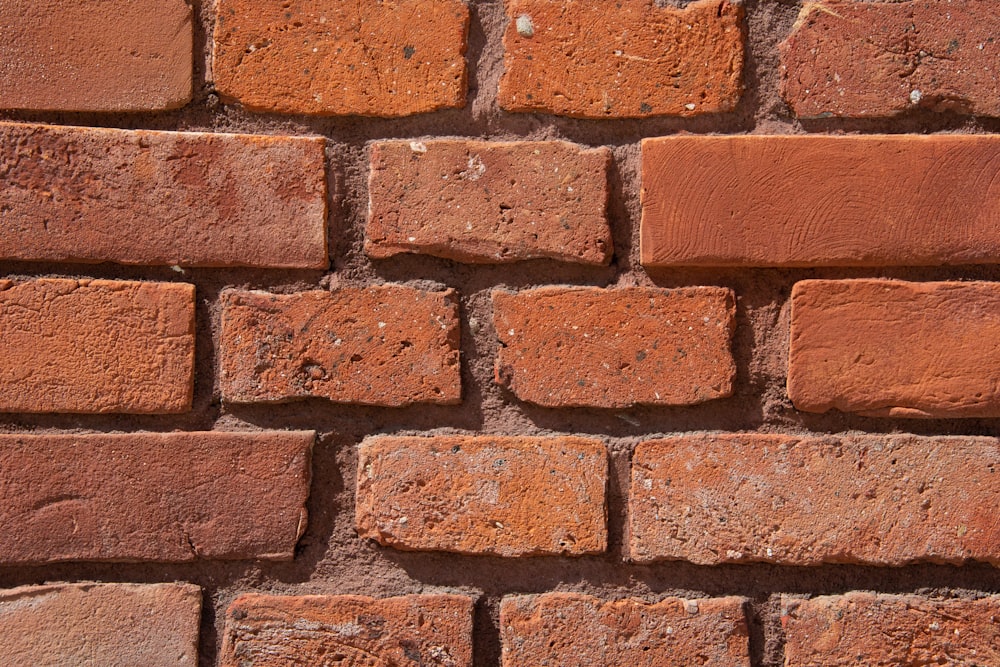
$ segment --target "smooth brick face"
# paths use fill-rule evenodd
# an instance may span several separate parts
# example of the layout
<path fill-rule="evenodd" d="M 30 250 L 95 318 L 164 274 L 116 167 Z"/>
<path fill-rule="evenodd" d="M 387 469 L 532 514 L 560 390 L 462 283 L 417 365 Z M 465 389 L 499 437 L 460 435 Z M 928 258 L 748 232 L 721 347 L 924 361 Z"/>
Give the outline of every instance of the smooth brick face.
<path fill-rule="evenodd" d="M 133 561 L 184 562 L 198 558 L 290 560 L 306 522 L 305 503 L 309 490 L 312 432 L 232 433 L 227 432 L 72 435 L 0 435 L 0 562 L 4 565 L 75 561 Z"/>
<path fill-rule="evenodd" d="M 63 0 L 5 0 L 0 6 L 0 31 L 4 36 L 0 49 L 0 107 L 7 109 L 121 112 L 173 109 L 183 106 L 190 100 L 192 92 L 193 40 L 191 9 L 184 0 L 91 0 L 87 2 L 67 2 Z"/>
<path fill-rule="evenodd" d="M 559 0 L 505 0 L 509 22 L 504 36 L 505 70 L 499 89 L 499 105 L 508 111 L 549 113 L 584 118 L 632 118 L 669 115 L 689 116 L 734 110 L 741 95 L 744 48 L 742 4 L 726 0 L 697 0 L 683 9 L 656 6 L 653 0 L 582 0 L 570 3 Z"/>
<path fill-rule="evenodd" d="M 735 298 L 729 289 L 701 287 L 679 289 L 633 288 L 615 289 L 546 287 L 515 294 L 502 291 L 493 291 L 494 325 L 501 344 L 496 364 L 496 379 L 523 401 L 549 407 L 590 407 L 617 408 L 641 404 L 668 405 L 694 404 L 731 395 L 735 367 L 730 346 L 734 326 Z"/>
<path fill-rule="evenodd" d="M 401 667 L 472 667 L 473 602 L 470 598 L 453 595 L 413 595 L 378 600 L 359 596 L 309 596 L 287 597 L 249 594 L 238 597 L 228 609 L 220 663 L 221 667 L 284 667 L 291 665 L 341 664 L 346 665 L 391 665 Z"/>
<path fill-rule="evenodd" d="M 832 409 L 874 416 L 903 417 L 1000 417 L 1000 358 L 994 345 L 1000 335 L 1000 283 L 978 282 L 912 282 L 876 280 L 812 281 L 797 282 L 792 291 L 791 328 L 788 393 L 797 409 L 809 412 L 825 412 Z"/>
<path fill-rule="evenodd" d="M 388 0 L 384 2 L 358 2 L 354 0 L 220 0 L 217 6 L 214 53 L 215 84 L 220 93 L 254 110 L 282 113 L 352 115 L 394 117 L 464 106 L 467 88 L 465 54 L 470 10 L 461 0 Z"/>
<path fill-rule="evenodd" d="M 1000 451 L 996 438 L 878 435 L 836 438 L 799 438 L 776 435 L 730 434 L 685 436 L 641 443 L 634 452 L 629 507 L 630 550 L 633 561 L 682 560 L 708 565 L 729 562 L 762 561 L 796 566 L 826 563 L 849 563 L 896 566 L 918 561 L 959 564 L 971 559 L 1000 564 L 1000 529 L 994 513 L 1000 498 L 1000 480 L 993 469 Z"/>
<path fill-rule="evenodd" d="M 588 149 L 565 142 L 494 142 L 441 140 L 421 142 L 394 141 L 377 143 L 371 148 L 370 205 L 365 247 L 368 255 L 381 259 L 403 252 L 423 253 L 465 262 L 502 263 L 541 257 L 587 264 L 608 264 L 612 250 L 611 234 L 607 219 L 609 148 Z"/>
<path fill-rule="evenodd" d="M 608 470 L 606 449 L 600 441 L 574 437 L 488 437 L 443 436 L 439 437 L 380 437 L 367 440 L 360 447 L 357 487 L 357 526 L 359 535 L 402 550 L 438 550 L 458 553 L 521 556 L 548 554 L 578 555 L 603 552 L 607 545 L 605 492 Z"/>
<path fill-rule="evenodd" d="M 916 108 L 995 116 L 1000 114 L 1000 19 L 993 0 L 915 0 L 897 3 L 828 0 L 804 5 L 792 34 L 781 46 L 783 95 L 799 117 L 887 117 Z"/>
<path fill-rule="evenodd" d="M 308 397 L 323 397 L 339 403 L 356 403 L 380 406 L 400 406 L 415 403 L 455 404 L 461 400 L 458 306 L 454 291 L 429 292 L 402 286 L 386 285 L 361 289 L 345 287 L 332 292 L 314 291 L 282 296 L 261 292 L 228 291 L 223 297 L 220 383 L 224 400 L 236 403 L 279 402 Z"/>
<path fill-rule="evenodd" d="M 916 665 L 983 666 L 996 664 L 1000 642 L 1000 597 L 994 596 L 976 600 L 964 599 L 933 600 L 916 596 L 900 596 L 855 592 L 840 596 L 826 596 L 805 600 L 782 596 L 782 623 L 784 627 L 786 667 L 843 667 L 861 665 L 876 667 L 894 667 L 900 665 Z"/>
<path fill-rule="evenodd" d="M 325 139 L 200 133 L 160 132 L 0 123 L 0 173 L 5 174 L 0 190 L 0 259 L 198 266 L 246 266 L 323 269 L 327 267 Z"/>
<path fill-rule="evenodd" d="M 713 266 L 859 266 L 1000 263 L 1000 161 L 1000 136 L 897 136 L 877 135 L 860 137 L 804 136 L 686 137 L 645 139 L 642 143 L 642 194 L 641 257 L 645 266 L 704 265 Z"/>
<path fill-rule="evenodd" d="M 0 412 L 143 413 L 178 413 L 190 409 L 193 390 L 194 354 L 194 286 L 190 284 L 95 280 L 42 279 L 25 281 L 0 280 Z"/>
<path fill-rule="evenodd" d="M 685 667 L 695 664 L 710 667 L 750 667 L 748 633 L 744 610 L 745 599 L 736 597 L 693 600 L 671 598 L 652 604 L 634 599 L 607 601 L 577 593 L 551 593 L 542 595 L 505 597 L 501 605 L 502 667 L 518 667 L 526 665 L 558 665 L 562 667 Z"/>
<path fill-rule="evenodd" d="M 202 601 L 200 587 L 184 584 L 83 584 L 28 586 L 0 591 L 0 635 L 2 639 L 4 664 L 14 666 L 75 667 L 105 665 L 142 665 L 146 667 L 198 667 L 198 640 Z"/>

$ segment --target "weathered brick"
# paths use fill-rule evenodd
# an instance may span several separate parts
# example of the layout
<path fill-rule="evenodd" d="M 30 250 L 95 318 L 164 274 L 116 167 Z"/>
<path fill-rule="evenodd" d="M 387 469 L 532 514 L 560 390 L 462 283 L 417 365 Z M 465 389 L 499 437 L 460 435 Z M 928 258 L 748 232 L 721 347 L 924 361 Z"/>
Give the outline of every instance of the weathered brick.
<path fill-rule="evenodd" d="M 999 664 L 1000 658 L 1000 596 L 977 599 L 954 599 L 936 600 L 910 595 L 892 595 L 854 592 L 839 596 L 826 596 L 805 600 L 782 596 L 782 623 L 784 627 L 786 667 L 843 667 L 858 665 L 877 667 L 894 667 L 900 665 L 943 665 L 976 667 Z"/>
<path fill-rule="evenodd" d="M 391 0 L 387 2 L 357 2 L 353 0 L 267 0 L 220 0 L 218 4 L 214 46 L 214 73 L 216 89 L 226 98 L 236 100 L 249 109 L 283 113 L 380 116 L 393 117 L 465 106 L 467 88 L 465 55 L 470 11 L 462 0 Z"/>
<path fill-rule="evenodd" d="M 505 597 L 501 603 L 502 667 L 519 667 L 525 665 L 558 665 L 562 667 L 684 667 L 695 664 L 707 667 L 750 667 L 748 633 L 744 609 L 745 599 L 737 597 L 691 600 L 668 598 L 656 603 L 648 603 L 634 599 L 607 601 L 577 593 L 551 593 L 540 595 Z"/>
<path fill-rule="evenodd" d="M 7 109 L 119 112 L 163 110 L 182 107 L 190 100 L 192 92 L 193 38 L 191 8 L 184 0 L 103 0 L 99 2 L 61 2 L 57 0 L 5 0 L 0 6 L 0 24 L 4 38 L 0 44 L 0 107 Z"/>
<path fill-rule="evenodd" d="M 0 123 L 0 259 L 198 266 L 248 266 L 322 269 L 327 268 L 325 139 L 201 133 L 138 131 Z"/>
<path fill-rule="evenodd" d="M 607 219 L 609 148 L 588 149 L 564 142 L 499 142 L 438 140 L 422 142 L 393 141 L 376 143 L 372 148 L 369 188 L 370 203 L 365 245 L 368 255 L 382 258 L 405 252 L 423 253 L 465 262 L 496 263 L 543 258 L 590 264 L 608 264 L 612 250 L 612 239 Z"/>
<path fill-rule="evenodd" d="M 519 399 L 547 407 L 626 407 L 638 404 L 673 405 L 694 404 L 731 395 L 735 366 L 730 347 L 734 324 L 735 302 L 733 292 L 723 288 L 701 287 L 668 290 L 652 288 L 605 289 L 585 287 L 547 287 L 516 293 L 493 291 L 494 325 L 501 344 L 496 363 L 496 382 L 507 386 Z"/>
<path fill-rule="evenodd" d="M 892 280 L 809 280 L 794 285 L 791 302 L 791 333 L 787 389 L 796 408 L 808 412 L 825 412 L 832 409 L 874 416 L 909 417 L 1000 417 L 1000 355 L 995 353 L 995 342 L 1000 336 L 1000 282 L 939 282 L 917 283 Z"/>
<path fill-rule="evenodd" d="M 1000 137 L 967 135 L 877 136 L 796 136 L 672 137 L 642 141 L 642 193 L 641 256 L 645 266 L 702 265 L 747 266 L 862 266 L 1000 263 L 1000 163 L 994 158 L 1000 150 Z"/>
<path fill-rule="evenodd" d="M 191 409 L 194 373 L 194 286 L 189 284 L 96 280 L 41 279 L 21 281 L 0 280 L 0 412 L 140 413 L 177 413 Z"/>
<path fill-rule="evenodd" d="M 383 599 L 355 596 L 271 596 L 248 594 L 237 598 L 227 611 L 220 667 L 285 667 L 292 664 L 394 665 L 400 667 L 472 667 L 473 602 L 471 598 L 454 595 L 413 595 Z"/>
<path fill-rule="evenodd" d="M 400 406 L 415 403 L 455 404 L 461 399 L 458 305 L 454 290 L 431 292 L 398 285 L 387 285 L 364 288 L 343 287 L 330 292 L 318 290 L 289 295 L 277 295 L 263 292 L 227 291 L 223 296 L 220 381 L 223 400 L 236 403 L 279 402 L 308 397 L 323 397 L 339 403 L 356 403 L 381 406 Z"/>
<path fill-rule="evenodd" d="M 148 667 L 197 667 L 199 626 L 201 613 L 201 588 L 187 584 L 104 584 L 83 583 L 28 586 L 0 591 L 0 636 L 2 640 L 4 665 L 23 666 L 69 667 L 107 665 L 142 665 Z"/>
<path fill-rule="evenodd" d="M 781 46 L 783 95 L 798 117 L 874 117 L 889 116 L 919 108 L 982 115 L 1000 115 L 1000 19 L 993 0 L 911 0 L 907 2 L 860 2 L 852 0 L 827 0 L 805 3 L 791 35 Z"/>
<path fill-rule="evenodd" d="M 700 564 L 761 561 L 790 565 L 813 565 L 823 563 L 855 563 L 896 566 L 918 561 L 959 564 L 972 559 L 1000 565 L 1000 528 L 994 511 L 1000 501 L 1000 477 L 994 471 L 1000 445 L 994 438 L 885 435 L 830 437 L 801 437 L 753 434 L 689 435 L 639 444 L 633 457 L 629 526 L 631 559 L 642 562 L 683 559 Z"/>
<path fill-rule="evenodd" d="M 570 3 L 559 0 L 504 0 L 509 21 L 503 40 L 505 49 L 504 74 L 499 87 L 499 105 L 508 111 L 549 113 L 584 118 L 632 118 L 668 115 L 690 116 L 734 110 L 741 96 L 744 57 L 743 4 L 729 0 L 697 0 L 682 9 L 647 0 L 580 0 Z"/>
<path fill-rule="evenodd" d="M 578 555 L 603 552 L 607 546 L 605 490 L 608 472 L 607 451 L 600 441 L 574 437 L 502 437 L 439 436 L 435 437 L 380 437 L 368 439 L 360 446 L 357 485 L 356 523 L 359 535 L 402 550 L 435 550 L 459 553 L 522 556 L 546 554 Z"/>
<path fill-rule="evenodd" d="M 306 524 L 305 502 L 309 492 L 312 432 L 225 433 L 221 432 L 151 433 L 68 435 L 0 435 L 0 564 L 32 564 L 65 561 L 133 561 L 184 562 L 198 558 L 290 560 Z"/>

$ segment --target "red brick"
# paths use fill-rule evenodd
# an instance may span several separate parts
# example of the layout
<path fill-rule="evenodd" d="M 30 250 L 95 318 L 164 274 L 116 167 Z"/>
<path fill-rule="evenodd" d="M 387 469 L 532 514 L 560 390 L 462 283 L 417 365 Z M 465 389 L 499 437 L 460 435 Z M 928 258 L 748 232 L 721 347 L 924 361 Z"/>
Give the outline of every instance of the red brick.
<path fill-rule="evenodd" d="M 429 292 L 398 285 L 386 285 L 366 288 L 343 287 L 330 292 L 318 290 L 289 295 L 278 295 L 261 292 L 230 291 L 223 294 L 220 383 L 223 399 L 235 403 L 280 402 L 309 397 L 323 397 L 339 403 L 357 403 L 380 406 L 401 406 L 416 403 L 457 404 L 461 399 L 458 305 L 454 290 Z"/>
<path fill-rule="evenodd" d="M 844 667 L 864 664 L 874 667 L 894 667 L 900 665 L 960 665 L 972 667 L 997 664 L 1000 652 L 1000 597 L 934 600 L 911 595 L 890 595 L 854 592 L 839 596 L 826 596 L 805 600 L 782 596 L 782 621 L 785 631 L 786 667 Z"/>
<path fill-rule="evenodd" d="M 377 3 L 342 0 L 288 0 L 284 2 L 249 0 L 218 0 L 214 48 L 214 73 L 216 89 L 226 98 L 237 101 L 249 109 L 282 113 L 350 115 L 393 117 L 465 106 L 467 87 L 465 55 L 470 11 L 462 0 L 392 0 Z"/>
<path fill-rule="evenodd" d="M 501 344 L 496 363 L 496 381 L 508 387 L 519 399 L 547 407 L 626 407 L 638 404 L 689 405 L 731 395 L 735 366 L 730 347 L 734 324 L 735 296 L 726 288 L 699 287 L 670 290 L 651 288 L 604 289 L 585 287 L 546 287 L 514 294 L 502 291 L 493 291 L 494 325 Z"/>
<path fill-rule="evenodd" d="M 373 145 L 369 185 L 370 203 L 365 248 L 370 257 L 382 258 L 405 252 L 423 253 L 472 263 L 501 263 L 537 258 L 547 258 L 587 264 L 609 264 L 613 242 L 607 219 L 609 148 L 588 149 L 564 142 L 498 142 L 438 140 L 425 142 L 405 141 L 380 142 Z"/>
<path fill-rule="evenodd" d="M 1000 163 L 994 158 L 1000 149 L 1000 137 L 967 135 L 877 136 L 796 136 L 676 137 L 649 139 L 642 141 L 642 195 L 641 258 L 645 266 L 703 265 L 714 266 L 862 266 L 1000 263 Z"/>
<path fill-rule="evenodd" d="M 70 111 L 131 112 L 172 109 L 184 106 L 192 95 L 193 39 L 191 7 L 182 0 L 106 0 L 88 3 L 28 0 L 7 0 L 0 4 L 0 21 L 4 36 L 0 50 L 0 107 L 7 109 Z"/>
<path fill-rule="evenodd" d="M 520 556 L 548 554 L 576 555 L 605 552 L 607 544 L 605 492 L 608 472 L 607 452 L 601 441 L 574 437 L 547 437 L 440 436 L 436 437 L 380 437 L 367 440 L 360 446 L 357 485 L 356 523 L 359 535 L 402 550 L 437 550 L 457 553 Z"/>
<path fill-rule="evenodd" d="M 220 667 L 285 667 L 289 665 L 391 665 L 399 667 L 472 667 L 472 640 L 473 602 L 471 598 L 454 595 L 413 595 L 383 599 L 355 596 L 304 596 L 286 597 L 249 594 L 236 599 L 227 611 Z"/>
<path fill-rule="evenodd" d="M 499 87 L 499 105 L 508 111 L 549 113 L 584 118 L 632 118 L 669 115 L 690 116 L 734 110 L 741 96 L 744 55 L 743 4 L 729 0 L 696 0 L 683 9 L 666 6 L 652 0 L 580 0 L 570 3 L 559 0 L 505 0 L 509 21 L 504 37 L 504 74 Z"/>
<path fill-rule="evenodd" d="M 1000 565 L 1000 528 L 994 512 L 1000 499 L 1000 477 L 993 472 L 1000 446 L 994 438 L 883 435 L 839 437 L 801 437 L 753 434 L 690 435 L 641 443 L 633 456 L 629 527 L 631 558 L 639 562 L 681 559 L 706 565 L 730 562 L 760 561 L 790 565 L 846 563 L 898 566 L 918 561 L 959 564 L 972 559 Z"/>
<path fill-rule="evenodd" d="M 0 435 L 0 564 L 33 564 L 66 561 L 131 561 L 184 562 L 199 558 L 291 560 L 296 542 L 306 526 L 305 502 L 309 492 L 312 432 L 225 433 L 221 432 L 65 435 Z"/>
<path fill-rule="evenodd" d="M 792 292 L 788 393 L 797 409 L 809 412 L 825 412 L 832 409 L 874 416 L 909 417 L 1000 417 L 1000 356 L 995 353 L 995 342 L 1000 336 L 1000 283 L 978 282 L 939 282 L 917 283 L 890 280 L 813 280 L 796 283 Z"/>
<path fill-rule="evenodd" d="M 178 413 L 191 409 L 194 373 L 194 286 L 188 284 L 97 280 L 44 279 L 17 281 L 0 279 L 0 412 L 141 413 Z"/>
<path fill-rule="evenodd" d="M 1000 28 L 1000 17 L 992 0 L 914 0 L 896 3 L 828 0 L 804 4 L 793 32 L 781 46 L 783 95 L 798 117 L 874 117 L 889 116 L 918 108 L 981 115 L 1000 115 Z"/>
<path fill-rule="evenodd" d="M 138 131 L 0 123 L 0 171 L 5 177 L 0 193 L 0 259 L 198 266 L 246 266 L 323 269 L 327 267 L 325 139 L 201 133 Z"/>
<path fill-rule="evenodd" d="M 562 667 L 685 667 L 696 664 L 708 667 L 750 667 L 748 633 L 744 609 L 745 599 L 737 597 L 691 600 L 668 598 L 656 603 L 648 603 L 634 599 L 607 601 L 577 593 L 551 593 L 542 595 L 505 597 L 501 603 L 502 667 L 519 667 L 525 665 L 558 665 Z"/>
<path fill-rule="evenodd" d="M 142 665 L 146 667 L 197 667 L 199 627 L 202 601 L 200 587 L 187 584 L 100 584 L 85 583 L 28 586 L 0 591 L 0 634 L 3 638 L 3 664 L 14 666 Z"/>

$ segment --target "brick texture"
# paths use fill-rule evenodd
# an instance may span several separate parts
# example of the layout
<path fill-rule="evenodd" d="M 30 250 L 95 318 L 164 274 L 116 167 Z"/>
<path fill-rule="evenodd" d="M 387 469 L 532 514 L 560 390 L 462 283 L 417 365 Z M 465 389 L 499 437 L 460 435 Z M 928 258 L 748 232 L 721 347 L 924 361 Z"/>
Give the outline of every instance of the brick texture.
<path fill-rule="evenodd" d="M 588 149 L 564 142 L 495 142 L 438 140 L 378 142 L 372 148 L 369 186 L 370 202 L 365 247 L 368 256 L 383 258 L 404 252 L 424 253 L 465 262 L 496 263 L 542 258 L 589 264 L 608 264 L 612 254 L 612 239 L 607 219 L 609 148 Z"/>
<path fill-rule="evenodd" d="M 705 565 L 729 562 L 763 561 L 798 566 L 825 563 L 848 563 L 896 566 L 918 561 L 959 564 L 972 559 L 1000 564 L 1000 530 L 993 509 L 1000 500 L 1000 480 L 994 470 L 1000 448 L 995 438 L 868 435 L 845 437 L 801 437 L 752 434 L 688 435 L 639 444 L 633 458 L 629 519 L 631 558 L 641 562 L 682 559 Z"/>
<path fill-rule="evenodd" d="M 139 131 L 0 123 L 0 172 L 4 178 L 0 193 L 0 259 L 198 266 L 247 266 L 324 269 L 328 264 L 326 244 L 326 185 L 324 139 L 221 134 Z"/>
<path fill-rule="evenodd" d="M 671 137 L 642 140 L 642 190 L 641 255 L 645 266 L 703 265 L 740 266 L 856 266 L 1000 263 L 1000 163 L 994 158 L 1000 148 L 1000 136 L 897 136 L 877 135 L 845 137 L 823 136 Z"/>
<path fill-rule="evenodd" d="M 548 554 L 578 555 L 605 551 L 607 544 L 605 491 L 608 473 L 607 451 L 600 441 L 574 437 L 494 437 L 441 436 L 437 437 L 380 437 L 367 440 L 360 447 L 357 486 L 357 527 L 359 535 L 402 550 L 435 550 L 459 553 L 516 556 Z"/>
<path fill-rule="evenodd" d="M 136 561 L 181 562 L 200 558 L 289 560 L 306 523 L 305 503 L 309 490 L 312 432 L 233 433 L 228 432 L 67 435 L 0 435 L 0 561 L 3 565 L 74 561 Z"/>
<path fill-rule="evenodd" d="M 0 412 L 143 413 L 175 413 L 187 411 L 192 404 L 194 360 L 194 286 L 189 284 L 96 280 L 45 279 L 18 281 L 0 280 Z"/>
<path fill-rule="evenodd" d="M 731 395 L 735 367 L 730 346 L 734 326 L 735 298 L 729 289 L 702 287 L 667 290 L 651 288 L 606 289 L 582 287 L 546 287 L 514 294 L 503 291 L 493 291 L 494 325 L 501 344 L 496 364 L 496 379 L 522 400 L 548 407 L 626 407 L 638 404 L 689 405 Z"/>

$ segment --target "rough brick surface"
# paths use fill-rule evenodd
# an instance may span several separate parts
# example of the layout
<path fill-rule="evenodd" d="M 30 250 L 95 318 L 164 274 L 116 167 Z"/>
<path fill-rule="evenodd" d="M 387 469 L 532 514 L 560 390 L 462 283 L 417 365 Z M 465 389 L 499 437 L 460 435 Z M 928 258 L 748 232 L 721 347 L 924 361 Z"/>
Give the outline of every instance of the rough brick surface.
<path fill-rule="evenodd" d="M 708 667 L 749 667 L 749 645 L 743 598 L 734 597 L 692 600 L 669 598 L 653 604 L 634 599 L 607 601 L 577 593 L 553 593 L 544 595 L 505 597 L 501 605 L 502 667 L 518 667 L 526 665 L 558 665 L 562 667 L 685 667 L 696 664 Z"/>
<path fill-rule="evenodd" d="M 326 185 L 324 139 L 200 133 L 160 132 L 0 123 L 0 227 L 0 259 L 203 266 L 250 266 L 323 269 L 328 265 L 326 242 Z"/>
<path fill-rule="evenodd" d="M 308 596 L 286 597 L 249 594 L 237 598 L 227 611 L 220 667 L 285 667 L 289 665 L 318 665 L 322 664 L 415 667 L 472 667 L 473 599 L 455 595 L 413 595 L 378 600 L 359 596 Z"/>
<path fill-rule="evenodd" d="M 377 142 L 372 149 L 369 186 L 370 202 L 365 249 L 370 256 L 382 258 L 408 251 L 475 263 L 500 263 L 536 258 L 547 258 L 589 264 L 608 264 L 612 251 L 612 238 L 607 219 L 609 148 L 588 149 L 564 142 L 496 142 L 439 140 Z"/>
<path fill-rule="evenodd" d="M 546 287 L 514 294 L 503 291 L 493 291 L 494 323 L 501 345 L 496 363 L 496 379 L 522 400 L 548 407 L 625 407 L 638 404 L 679 405 L 694 404 L 731 395 L 735 366 L 730 347 L 734 325 L 735 299 L 729 289 L 701 287 L 668 290 L 652 288 L 605 289 L 584 287 Z"/>
<path fill-rule="evenodd" d="M 1000 17 L 992 0 L 913 0 L 906 2 L 859 2 L 855 0 L 826 0 L 804 4 L 794 30 L 781 47 L 783 95 L 796 114 L 802 117 L 881 117 L 921 108 L 981 115 L 1000 115 Z"/>
<path fill-rule="evenodd" d="M 1000 141 L 997 136 L 874 136 L 856 137 L 810 136 L 678 137 L 647 139 L 642 142 L 642 192 L 641 257 L 646 266 L 697 265 L 757 266 L 859 266 L 1000 263 Z"/>
<path fill-rule="evenodd" d="M 356 520 L 359 535 L 404 550 L 436 550 L 470 554 L 493 554 L 503 556 L 551 554 L 575 555 L 604 552 L 607 545 L 605 490 L 608 472 L 607 452 L 601 441 L 572 437 L 547 438 L 442 436 L 438 437 L 377 437 L 363 442 L 359 453 Z"/>
<path fill-rule="evenodd" d="M 0 435 L 0 562 L 4 565 L 72 561 L 137 561 L 182 562 L 198 558 L 291 560 L 296 542 L 307 524 L 305 504 L 309 491 L 312 432 L 230 433 L 198 432 L 73 435 Z"/>
<path fill-rule="evenodd" d="M 840 596 L 826 596 L 805 600 L 786 597 L 782 599 L 782 624 L 785 630 L 786 667 L 844 667 L 858 665 L 877 667 L 894 667 L 900 665 L 942 665 L 975 667 L 1000 664 L 1000 597 L 934 600 L 920 597 L 853 592 Z"/>
<path fill-rule="evenodd" d="M 0 6 L 0 31 L 5 36 L 0 45 L 0 107 L 7 109 L 70 111 L 147 111 L 179 108 L 190 100 L 192 92 L 193 40 L 191 7 L 183 0 L 102 0 L 83 3 L 58 0 L 5 0 Z"/>
<path fill-rule="evenodd" d="M 382 406 L 400 406 L 415 403 L 455 404 L 461 400 L 458 303 L 454 291 L 429 292 L 393 284 L 365 288 L 340 288 L 332 292 L 312 291 L 289 295 L 277 295 L 261 292 L 229 291 L 223 295 L 220 380 L 223 399 L 234 403 L 279 402 L 308 397 L 323 397 L 339 403 L 357 403 Z"/>
<path fill-rule="evenodd" d="M 832 409 L 875 416 L 908 417 L 1000 417 L 1000 357 L 989 342 L 1000 338 L 1000 283 L 978 282 L 910 282 L 874 280 L 814 281 L 797 282 L 792 291 L 790 353 L 787 390 L 796 408 L 808 412 L 825 412 Z"/>
<path fill-rule="evenodd" d="M 896 566 L 918 561 L 958 564 L 971 559 L 1000 564 L 1000 527 L 993 511 L 1000 499 L 1000 478 L 994 469 L 1000 449 L 997 439 L 887 435 L 811 438 L 775 435 L 731 434 L 687 436 L 640 443 L 633 458 L 629 527 L 631 557 L 638 561 L 683 559 L 701 564 L 762 561 L 791 565 L 812 565 L 822 563 L 855 563 Z"/>
<path fill-rule="evenodd" d="M 194 357 L 194 286 L 189 284 L 94 280 L 45 279 L 18 281 L 0 280 L 0 412 L 145 413 L 178 413 L 190 409 L 193 391 Z"/>
<path fill-rule="evenodd" d="M 653 0 L 585 0 L 569 3 L 558 0 L 505 0 L 509 22 L 504 37 L 504 75 L 500 83 L 499 105 L 509 111 L 549 113 L 584 118 L 632 118 L 668 115 L 689 116 L 734 110 L 741 95 L 744 47 L 742 4 L 731 0 L 697 0 L 683 9 L 661 5 Z"/>
<path fill-rule="evenodd" d="M 199 627 L 202 601 L 200 587 L 184 584 L 84 584 L 28 586 L 0 591 L 0 633 L 3 649 L 3 664 L 12 666 L 79 667 L 96 667 L 100 665 L 142 665 L 146 667 L 197 667 Z"/>
<path fill-rule="evenodd" d="M 285 2 L 249 0 L 220 0 L 217 6 L 214 52 L 215 85 L 221 94 L 253 110 L 301 114 L 348 114 L 391 117 L 464 106 L 466 97 L 466 64 L 464 59 L 470 11 L 462 0 L 388 0 L 384 2 L 357 2 L 353 0 L 289 0 Z"/>

